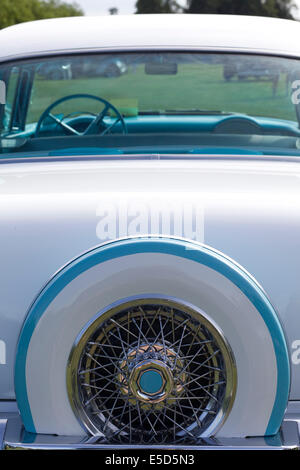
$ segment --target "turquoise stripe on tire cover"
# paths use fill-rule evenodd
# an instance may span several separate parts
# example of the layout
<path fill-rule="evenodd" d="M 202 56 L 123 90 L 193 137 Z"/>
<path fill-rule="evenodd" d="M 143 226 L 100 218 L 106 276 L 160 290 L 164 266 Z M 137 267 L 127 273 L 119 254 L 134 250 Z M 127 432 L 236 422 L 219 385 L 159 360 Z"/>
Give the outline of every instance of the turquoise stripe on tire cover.
<path fill-rule="evenodd" d="M 276 395 L 272 411 L 265 435 L 273 435 L 277 433 L 280 427 L 287 403 L 290 384 L 290 367 L 288 351 L 283 330 L 273 307 L 261 288 L 249 274 L 231 260 L 210 248 L 196 243 L 183 240 L 166 238 L 153 238 L 132 238 L 108 243 L 92 250 L 74 260 L 60 271 L 45 287 L 32 306 L 25 320 L 20 336 L 17 351 L 15 369 L 15 382 L 16 396 L 25 427 L 29 432 L 36 432 L 32 416 L 27 393 L 26 374 L 26 359 L 31 337 L 39 320 L 49 305 L 58 294 L 67 285 L 80 274 L 94 266 L 107 261 L 125 256 L 141 253 L 159 253 L 168 254 L 200 263 L 220 273 L 236 285 L 253 304 L 262 317 L 270 333 L 273 343 L 277 364 L 277 386 Z"/>

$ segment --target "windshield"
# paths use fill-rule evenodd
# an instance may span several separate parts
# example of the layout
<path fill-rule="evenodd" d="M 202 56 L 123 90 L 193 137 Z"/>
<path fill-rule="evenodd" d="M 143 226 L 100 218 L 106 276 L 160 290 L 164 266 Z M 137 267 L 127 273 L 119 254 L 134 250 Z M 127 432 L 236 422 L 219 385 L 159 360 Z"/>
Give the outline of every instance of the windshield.
<path fill-rule="evenodd" d="M 0 66 L 0 82 L 5 84 L 6 100 L 0 107 L 1 153 L 63 153 L 67 151 L 81 153 L 121 153 L 162 152 L 225 153 L 229 151 L 263 153 L 299 153 L 299 140 L 300 66 L 298 60 L 257 55 L 204 53 L 143 52 L 135 53 L 74 55 L 13 62 Z"/>

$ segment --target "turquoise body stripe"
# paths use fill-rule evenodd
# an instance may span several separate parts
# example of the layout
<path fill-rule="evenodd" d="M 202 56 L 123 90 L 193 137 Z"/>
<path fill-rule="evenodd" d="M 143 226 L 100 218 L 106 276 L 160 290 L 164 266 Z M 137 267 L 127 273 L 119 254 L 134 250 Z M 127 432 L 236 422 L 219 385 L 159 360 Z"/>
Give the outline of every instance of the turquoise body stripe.
<path fill-rule="evenodd" d="M 270 333 L 272 339 L 276 357 L 278 375 L 275 401 L 265 435 L 273 435 L 277 433 L 280 427 L 287 403 L 290 384 L 290 368 L 288 351 L 283 331 L 275 311 L 268 299 L 254 279 L 241 268 L 219 253 L 207 247 L 188 241 L 163 238 L 137 238 L 113 242 L 99 247 L 85 254 L 73 261 L 59 272 L 47 285 L 38 297 L 31 308 L 24 323 L 19 340 L 16 358 L 15 373 L 15 381 L 16 395 L 19 407 L 26 430 L 35 433 L 36 431 L 32 416 L 27 394 L 26 375 L 26 364 L 27 352 L 33 332 L 41 317 L 49 305 L 64 287 L 83 272 L 106 261 L 140 253 L 157 253 L 168 254 L 200 263 L 216 271 L 226 277 L 241 290 L 252 303 L 261 315 Z"/>

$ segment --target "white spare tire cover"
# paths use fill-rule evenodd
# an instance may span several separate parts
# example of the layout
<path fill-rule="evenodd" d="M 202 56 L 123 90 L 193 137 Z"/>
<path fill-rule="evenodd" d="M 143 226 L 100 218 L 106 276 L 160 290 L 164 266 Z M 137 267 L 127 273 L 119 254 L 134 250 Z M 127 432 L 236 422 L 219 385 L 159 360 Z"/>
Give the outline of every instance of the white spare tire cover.
<path fill-rule="evenodd" d="M 111 347 L 120 348 L 113 360 L 117 359 L 115 376 L 106 365 L 101 374 L 109 373 L 111 386 L 107 386 L 107 393 L 113 393 L 114 387 L 119 387 L 119 399 L 127 402 L 128 410 L 123 411 L 130 421 L 130 407 L 138 407 L 145 417 L 136 417 L 133 430 L 139 423 L 147 429 L 151 408 L 161 424 L 160 409 L 165 405 L 174 414 L 167 413 L 169 427 L 178 425 L 178 435 L 193 435 L 201 431 L 202 419 L 207 423 L 203 436 L 234 437 L 273 435 L 278 432 L 287 403 L 290 382 L 288 353 L 283 331 L 273 308 L 263 291 L 251 276 L 238 265 L 217 251 L 197 243 L 176 239 L 152 237 L 124 239 L 103 245 L 81 256 L 62 269 L 45 287 L 30 309 L 20 336 L 16 358 L 15 381 L 17 400 L 25 427 L 28 432 L 64 435 L 84 435 L 89 432 L 97 434 L 97 425 L 85 413 L 83 400 L 72 386 L 84 386 L 74 367 L 74 363 L 84 366 L 79 354 L 85 354 L 86 346 L 96 335 L 104 334 L 115 338 L 128 328 L 136 328 L 136 345 L 129 341 Z M 218 350 L 207 356 L 209 361 L 221 351 L 219 362 L 212 363 L 211 369 L 220 370 L 226 362 L 226 371 L 219 375 L 217 384 L 198 382 L 197 369 L 188 362 L 198 352 L 182 357 L 184 339 L 195 342 L 197 318 L 207 326 L 202 331 L 215 340 Z M 155 333 L 150 326 L 167 316 L 158 317 L 150 322 L 147 316 L 160 301 L 162 310 L 170 312 L 170 326 L 165 321 L 165 331 L 170 330 L 172 321 L 183 336 L 173 337 L 173 346 L 166 336 L 153 340 Z M 214 396 L 214 402 L 206 401 L 206 414 L 196 416 L 195 401 L 185 397 L 186 386 L 193 394 L 204 391 Z M 142 311 L 145 320 L 135 317 L 124 327 L 120 310 L 127 308 L 131 301 Z M 99 412 L 100 431 L 117 428 L 107 424 L 116 410 L 109 409 L 110 418 Z M 117 329 L 105 331 L 109 317 Z M 150 422 L 149 435 L 159 426 L 154 420 Z M 147 336 L 152 338 L 151 355 L 146 344 Z M 120 408 L 119 402 L 109 402 L 111 408 Z M 174 371 L 180 366 L 182 371 L 179 380 Z M 95 394 L 100 393 L 96 378 L 94 382 Z M 108 363 L 98 357 L 99 368 Z M 122 378 L 128 373 L 131 377 L 126 384 Z M 147 329 L 141 326 L 143 321 L 148 323 Z M 195 416 L 193 425 L 190 406 Z M 191 317 L 193 325 L 187 330 Z M 129 400 L 130 393 L 134 393 L 134 399 Z M 214 413 L 216 419 L 207 418 Z M 181 406 L 185 402 L 186 412 Z"/>

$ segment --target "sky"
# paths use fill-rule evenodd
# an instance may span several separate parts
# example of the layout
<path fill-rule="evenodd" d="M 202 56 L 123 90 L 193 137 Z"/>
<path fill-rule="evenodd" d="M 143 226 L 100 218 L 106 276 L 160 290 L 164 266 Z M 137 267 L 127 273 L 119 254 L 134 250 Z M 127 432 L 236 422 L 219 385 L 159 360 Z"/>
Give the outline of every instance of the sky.
<path fill-rule="evenodd" d="M 70 3 L 75 3 L 79 4 L 84 11 L 86 15 L 99 15 L 108 14 L 109 8 L 115 7 L 119 9 L 119 14 L 130 14 L 134 13 L 136 0 L 66 0 Z"/>
<path fill-rule="evenodd" d="M 76 0 L 76 3 L 78 3 L 84 11 L 86 15 L 99 15 L 108 14 L 109 8 L 115 7 L 119 9 L 119 14 L 129 14 L 134 13 L 136 0 Z M 299 10 L 297 15 L 300 19 L 300 0 L 294 0 L 294 3 L 298 6 Z M 186 2 L 183 0 L 178 0 L 179 4 L 185 5 Z M 64 0 L 70 3 L 74 3 L 74 0 Z"/>

